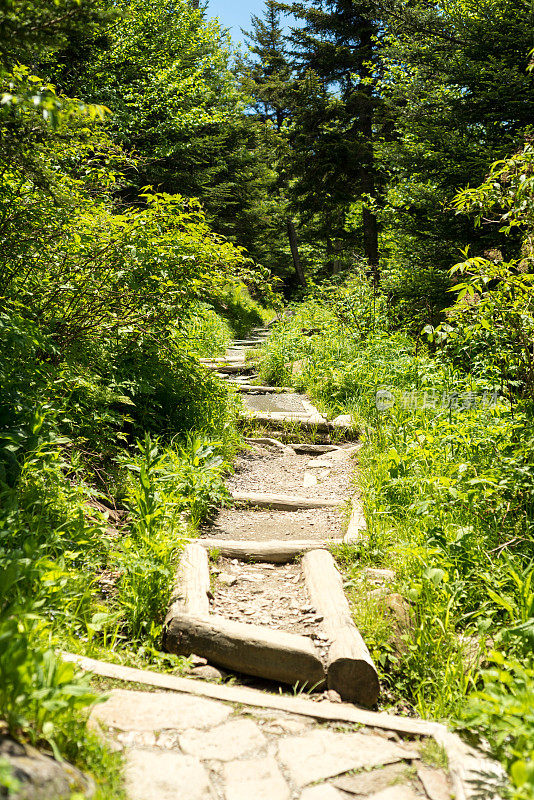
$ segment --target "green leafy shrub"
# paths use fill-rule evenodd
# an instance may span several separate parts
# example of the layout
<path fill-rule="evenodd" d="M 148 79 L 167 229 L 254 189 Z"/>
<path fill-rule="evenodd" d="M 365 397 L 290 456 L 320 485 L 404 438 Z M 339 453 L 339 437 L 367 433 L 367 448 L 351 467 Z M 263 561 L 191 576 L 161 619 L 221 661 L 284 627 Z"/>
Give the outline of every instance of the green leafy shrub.
<path fill-rule="evenodd" d="M 530 800 L 534 792 L 534 669 L 531 657 L 521 661 L 506 657 L 502 652 L 494 651 L 490 654 L 491 668 L 482 672 L 483 687 L 472 694 L 458 722 L 480 741 L 485 739 L 507 768 L 514 788 L 512 794 L 514 800 Z"/>
<path fill-rule="evenodd" d="M 227 465 L 221 453 L 222 444 L 197 436 L 190 437 L 183 446 L 163 448 L 147 434 L 137 445 L 138 453 L 135 459 L 126 457 L 124 462 L 130 474 L 127 489 L 126 505 L 129 511 L 129 535 L 123 536 L 116 553 L 116 565 L 120 571 L 117 604 L 124 627 L 124 634 L 132 644 L 147 643 L 153 647 L 159 644 L 161 625 L 168 603 L 174 569 L 181 546 L 181 541 L 186 535 L 188 522 L 195 526 L 217 505 L 229 496 L 223 484 L 223 472 Z"/>
<path fill-rule="evenodd" d="M 246 287 L 243 283 L 232 282 L 212 296 L 211 303 L 218 314 L 227 321 L 236 338 L 245 338 L 255 326 L 260 326 L 266 322 L 271 315 L 262 308 L 256 301 L 252 299 Z"/>

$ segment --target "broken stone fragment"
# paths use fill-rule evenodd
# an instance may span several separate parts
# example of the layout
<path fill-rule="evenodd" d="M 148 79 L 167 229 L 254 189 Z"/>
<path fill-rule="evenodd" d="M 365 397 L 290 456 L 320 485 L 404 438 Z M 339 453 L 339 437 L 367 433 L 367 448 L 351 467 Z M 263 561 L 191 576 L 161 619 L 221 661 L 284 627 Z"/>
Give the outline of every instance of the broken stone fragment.
<path fill-rule="evenodd" d="M 204 665 L 198 666 L 191 669 L 189 674 L 194 677 L 199 678 L 205 680 L 217 681 L 221 681 L 224 675 L 216 668 L 208 664 Z"/>

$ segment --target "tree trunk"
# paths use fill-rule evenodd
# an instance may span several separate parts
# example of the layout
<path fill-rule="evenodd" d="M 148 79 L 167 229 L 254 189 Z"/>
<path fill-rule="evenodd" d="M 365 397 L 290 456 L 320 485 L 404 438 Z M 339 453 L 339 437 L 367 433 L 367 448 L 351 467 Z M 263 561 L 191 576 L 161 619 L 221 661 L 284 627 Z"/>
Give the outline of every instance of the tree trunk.
<path fill-rule="evenodd" d="M 372 68 L 368 62 L 363 62 L 361 72 L 362 80 L 357 90 L 366 97 L 361 106 L 358 128 L 363 139 L 367 155 L 362 158 L 360 166 L 360 177 L 361 193 L 375 198 L 376 191 L 374 161 L 373 128 L 374 105 L 373 94 L 373 85 L 365 80 L 372 78 Z M 378 227 L 376 215 L 364 206 L 363 211 L 363 227 L 364 251 L 374 285 L 378 285 L 380 277 L 379 264 Z M 363 50 L 371 55 L 373 48 L 374 29 L 370 26 L 361 32 L 361 45 Z"/>
<path fill-rule="evenodd" d="M 291 220 L 287 220 L 287 231 L 295 270 L 300 286 L 305 289 L 307 288 L 307 282 L 300 260 L 297 237 L 294 222 Z"/>

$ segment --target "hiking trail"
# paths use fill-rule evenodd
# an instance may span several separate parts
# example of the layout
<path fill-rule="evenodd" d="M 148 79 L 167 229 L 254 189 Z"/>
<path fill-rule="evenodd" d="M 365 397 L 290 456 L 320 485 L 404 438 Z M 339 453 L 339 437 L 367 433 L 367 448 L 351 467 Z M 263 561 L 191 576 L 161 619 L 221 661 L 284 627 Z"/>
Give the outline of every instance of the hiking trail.
<path fill-rule="evenodd" d="M 256 427 L 227 482 L 233 500 L 183 550 L 167 617 L 164 645 L 170 652 L 194 657 L 190 679 L 127 668 L 76 656 L 65 656 L 98 675 L 136 684 L 136 690 L 118 688 L 92 712 L 91 724 L 125 754 L 127 791 L 129 800 L 442 800 L 475 798 L 477 782 L 498 781 L 501 770 L 439 724 L 371 711 L 379 696 L 378 675 L 369 652 L 352 619 L 335 560 L 336 547 L 349 546 L 364 535 L 365 522 L 353 476 L 359 445 L 349 417 L 327 420 L 306 398 L 287 388 L 256 386 L 255 359 L 247 357 L 270 333 L 260 328 L 251 339 L 234 342 L 223 359 L 203 359 L 203 365 L 234 385 L 243 399 L 245 424 Z M 369 569 L 369 588 L 387 586 L 392 571 Z M 441 747 L 449 767 L 438 766 L 434 756 Z"/>

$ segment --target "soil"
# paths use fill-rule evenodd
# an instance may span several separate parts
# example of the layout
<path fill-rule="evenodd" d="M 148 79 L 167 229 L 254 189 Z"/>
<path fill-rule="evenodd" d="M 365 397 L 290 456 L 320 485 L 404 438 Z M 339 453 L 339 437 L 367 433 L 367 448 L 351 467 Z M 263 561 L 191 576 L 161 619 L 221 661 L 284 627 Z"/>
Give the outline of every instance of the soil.
<path fill-rule="evenodd" d="M 213 581 L 212 585 L 213 599 L 211 611 L 232 620 L 267 626 L 272 629 L 276 629 L 311 637 L 323 658 L 326 654 L 328 640 L 321 627 L 322 618 L 311 604 L 305 585 L 300 564 L 296 563 L 282 566 L 266 564 L 247 564 L 234 559 L 220 558 L 212 568 Z"/>
<path fill-rule="evenodd" d="M 233 540 L 237 539 L 261 541 L 275 539 L 285 540 L 298 539 L 318 539 L 341 538 L 343 528 L 343 514 L 332 508 L 292 511 L 229 509 L 223 509 L 217 516 L 211 526 L 202 529 L 201 536 Z"/>
<path fill-rule="evenodd" d="M 350 456 L 340 450 L 315 456 L 308 454 L 297 454 L 292 450 L 282 451 L 278 446 L 256 445 L 249 445 L 249 450 L 241 453 L 235 463 L 235 473 L 226 481 L 229 490 L 264 492 L 301 496 L 309 498 L 322 497 L 339 500 L 341 505 L 349 497 L 354 464 Z M 306 472 L 316 477 L 317 483 L 310 485 L 305 485 Z"/>

